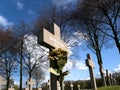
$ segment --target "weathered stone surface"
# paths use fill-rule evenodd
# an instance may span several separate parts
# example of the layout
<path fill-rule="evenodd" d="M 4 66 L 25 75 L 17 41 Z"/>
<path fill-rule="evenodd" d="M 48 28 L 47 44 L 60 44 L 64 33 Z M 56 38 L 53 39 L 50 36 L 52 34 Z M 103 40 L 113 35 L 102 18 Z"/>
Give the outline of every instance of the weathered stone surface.
<path fill-rule="evenodd" d="M 94 67 L 94 64 L 91 58 L 90 54 L 87 54 L 86 65 L 88 66 L 90 75 L 91 85 L 91 86 L 93 90 L 97 90 L 96 82 L 94 74 L 94 69 L 93 71 Z"/>

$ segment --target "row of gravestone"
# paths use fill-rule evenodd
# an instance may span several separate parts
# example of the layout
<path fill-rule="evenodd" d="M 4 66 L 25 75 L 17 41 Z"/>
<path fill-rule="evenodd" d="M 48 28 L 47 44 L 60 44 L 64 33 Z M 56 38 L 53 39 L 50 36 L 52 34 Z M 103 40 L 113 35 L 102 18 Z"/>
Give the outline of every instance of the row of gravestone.
<path fill-rule="evenodd" d="M 35 84 L 33 80 L 31 79 L 27 81 L 26 86 L 28 86 L 24 89 L 26 90 L 32 90 L 32 85 L 34 85 Z M 51 90 L 51 85 L 49 81 L 49 79 L 47 85 L 47 90 Z M 62 90 L 60 88 L 60 84 L 58 83 L 57 82 L 57 87 L 58 89 L 56 90 Z M 70 90 L 73 90 L 73 84 L 71 82 L 70 86 Z M 78 90 L 80 90 L 80 85 L 78 84 L 77 88 L 78 86 Z M 38 90 L 42 90 L 41 86 L 39 89 L 38 87 Z M 65 87 L 65 83 L 63 86 Z M 29 89 L 29 88 L 30 88 L 31 89 Z"/>
<path fill-rule="evenodd" d="M 94 74 L 94 69 L 93 71 L 94 67 L 94 64 L 91 58 L 90 54 L 87 54 L 86 64 L 89 68 L 90 78 L 91 82 L 91 86 L 93 90 L 97 90 L 96 82 Z M 112 85 L 116 85 L 117 84 L 116 80 L 112 77 L 112 75 L 108 73 L 108 70 L 106 70 L 106 81 L 103 82 L 106 83 L 110 86 Z M 104 70 L 101 72 L 104 73 Z M 104 76 L 104 78 L 105 78 L 105 77 Z"/>
<path fill-rule="evenodd" d="M 94 64 L 91 58 L 90 54 L 87 54 L 86 64 L 89 68 L 91 82 L 91 86 L 93 90 L 97 90 L 96 82 L 93 69 L 94 69 Z M 108 73 L 108 70 L 106 70 L 106 79 L 109 86 L 117 84 L 116 83 L 116 82 L 114 78 L 113 79 L 112 75 Z M 32 87 L 35 83 L 32 78 L 30 79 L 26 82 L 26 86 L 25 90 L 32 90 Z M 6 81 L 1 78 L 3 77 L 0 77 L 0 87 L 2 85 L 6 85 Z M 48 90 L 51 90 L 51 86 L 49 81 L 48 84 Z M 57 90 L 60 90 L 60 86 L 58 81 L 57 84 Z M 73 90 L 73 86 L 71 82 L 70 88 L 71 86 L 71 90 Z M 78 90 L 80 90 L 80 86 L 78 84 Z M 14 90 L 14 88 L 9 88 L 9 90 Z M 42 88 L 39 88 L 39 90 L 42 90 Z M 1 87 L 0 89 L 1 90 Z"/>
<path fill-rule="evenodd" d="M 51 86 L 49 80 L 48 81 L 47 86 L 47 90 L 51 90 Z M 73 83 L 71 81 L 70 85 L 70 89 L 68 90 L 73 90 Z M 61 90 L 60 87 L 59 81 L 57 84 L 58 89 L 56 90 Z M 80 85 L 78 84 L 77 86 L 77 90 L 80 90 Z M 65 88 L 65 84 L 63 84 L 64 89 Z"/>

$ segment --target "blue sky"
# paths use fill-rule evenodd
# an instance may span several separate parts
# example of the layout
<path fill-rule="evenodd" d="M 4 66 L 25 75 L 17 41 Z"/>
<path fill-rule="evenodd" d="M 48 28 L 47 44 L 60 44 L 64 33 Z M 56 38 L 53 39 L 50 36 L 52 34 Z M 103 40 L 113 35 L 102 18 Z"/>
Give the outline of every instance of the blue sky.
<path fill-rule="evenodd" d="M 25 22 L 29 22 L 34 19 L 36 19 L 38 10 L 39 9 L 43 8 L 48 7 L 52 4 L 59 5 L 59 3 L 64 4 L 66 4 L 68 2 L 72 2 L 72 0 L 66 0 L 66 2 L 63 1 L 65 0 L 61 0 L 61 2 L 57 0 L 0 0 L 0 25 L 7 26 L 18 23 L 19 22 L 24 20 Z M 88 50 L 82 50 L 78 47 L 76 47 L 75 53 L 79 53 L 79 59 L 73 60 L 69 60 L 69 62 L 67 64 L 66 69 L 70 69 L 70 73 L 71 72 L 66 78 L 66 80 L 72 80 L 85 79 L 89 78 L 89 73 L 88 69 L 85 65 L 86 54 L 89 53 L 90 53 L 95 64 L 95 75 L 98 75 L 99 73 L 99 68 L 97 62 L 96 56 L 91 52 Z M 120 71 L 120 56 L 116 48 L 113 48 L 109 49 L 103 49 L 102 53 L 103 57 L 103 65 L 104 69 L 106 69 L 110 70 L 110 72 Z M 47 75 L 46 77 L 48 80 L 49 75 Z"/>

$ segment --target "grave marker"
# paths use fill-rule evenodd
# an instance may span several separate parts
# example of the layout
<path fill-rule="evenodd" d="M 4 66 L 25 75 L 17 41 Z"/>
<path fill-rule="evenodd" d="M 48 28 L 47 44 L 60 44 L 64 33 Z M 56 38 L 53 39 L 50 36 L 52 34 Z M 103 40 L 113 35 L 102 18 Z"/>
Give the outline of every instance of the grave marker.
<path fill-rule="evenodd" d="M 4 88 L 1 86 L 6 86 L 7 82 L 8 81 L 4 80 L 2 76 L 0 76 L 0 90 Z"/>
<path fill-rule="evenodd" d="M 42 90 L 41 86 L 40 88 L 39 86 L 38 90 Z"/>
<path fill-rule="evenodd" d="M 89 68 L 90 78 L 91 82 L 91 86 L 93 90 L 97 90 L 96 82 L 93 69 L 94 69 L 94 64 L 91 58 L 90 54 L 87 54 L 86 64 Z"/>
<path fill-rule="evenodd" d="M 15 90 L 15 89 L 11 87 L 12 88 L 8 88 L 8 90 Z"/>
<path fill-rule="evenodd" d="M 40 30 L 40 34 L 41 34 L 38 38 L 38 43 L 50 49 L 53 48 L 60 48 L 66 50 L 67 50 L 67 46 L 60 38 L 60 29 L 54 22 L 54 30 L 50 32 L 53 32 L 51 33 L 47 30 L 45 28 L 42 30 Z"/>
<path fill-rule="evenodd" d="M 61 40 L 60 35 L 60 29 L 54 22 L 54 30 L 51 31 L 51 33 L 47 30 L 45 28 L 42 30 L 40 30 L 40 34 L 41 34 L 38 38 L 38 43 L 50 49 L 51 52 L 51 49 L 55 48 L 57 48 L 55 49 L 60 48 L 64 50 L 67 50 L 67 45 Z M 55 74 L 50 73 L 50 78 L 51 86 L 51 90 L 59 90 L 59 86 L 58 88 L 59 84 L 58 86 L 57 83 L 58 85 L 57 76 L 53 75 Z M 54 63 L 56 62 L 50 61 L 50 67 L 53 67 L 54 69 Z"/>
<path fill-rule="evenodd" d="M 73 90 L 73 84 L 71 82 L 70 86 L 71 90 Z"/>
<path fill-rule="evenodd" d="M 50 85 L 51 87 L 50 82 L 50 81 L 48 79 L 47 88 L 48 90 L 52 90 L 51 89 Z"/>
<path fill-rule="evenodd" d="M 31 77 L 27 82 L 26 81 L 27 86 L 26 90 L 32 90 L 32 87 L 35 83 Z"/>
<path fill-rule="evenodd" d="M 78 90 L 80 90 L 80 85 L 78 83 Z"/>

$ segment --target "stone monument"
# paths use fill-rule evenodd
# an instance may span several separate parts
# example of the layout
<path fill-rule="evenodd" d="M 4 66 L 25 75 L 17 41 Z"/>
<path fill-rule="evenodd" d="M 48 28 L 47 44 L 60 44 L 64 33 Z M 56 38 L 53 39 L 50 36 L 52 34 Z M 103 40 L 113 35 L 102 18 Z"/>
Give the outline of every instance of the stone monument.
<path fill-rule="evenodd" d="M 32 87 L 35 83 L 31 77 L 26 83 L 27 88 L 24 90 L 32 90 Z"/>
<path fill-rule="evenodd" d="M 7 81 L 4 79 L 2 78 L 4 77 L 0 76 L 0 90 L 3 89 L 4 89 L 5 85 L 6 87 Z"/>
<path fill-rule="evenodd" d="M 73 90 L 73 83 L 71 83 L 70 86 L 71 90 Z"/>
<path fill-rule="evenodd" d="M 94 69 L 93 71 L 94 67 L 94 64 L 91 58 L 90 54 L 87 54 L 86 64 L 89 68 L 90 77 L 92 90 L 97 90 L 96 82 L 94 74 Z"/>
<path fill-rule="evenodd" d="M 80 90 L 80 85 L 78 83 L 78 90 Z"/>
<path fill-rule="evenodd" d="M 40 30 L 40 34 L 42 35 L 38 36 L 38 42 L 39 44 L 44 46 L 50 49 L 51 52 L 51 49 L 56 48 L 60 48 L 66 50 L 67 50 L 67 45 L 61 40 L 60 35 L 60 29 L 54 22 L 54 30 L 51 30 L 50 32 L 44 28 L 43 30 Z M 56 86 L 59 86 L 57 85 L 58 81 L 57 80 L 57 76 L 53 75 L 55 74 L 50 73 L 50 79 L 51 85 L 50 83 L 51 87 L 51 90 L 57 90 L 60 88 Z M 50 67 L 54 67 L 54 62 L 52 61 L 50 61 Z"/>

